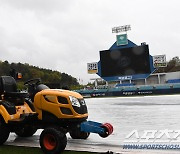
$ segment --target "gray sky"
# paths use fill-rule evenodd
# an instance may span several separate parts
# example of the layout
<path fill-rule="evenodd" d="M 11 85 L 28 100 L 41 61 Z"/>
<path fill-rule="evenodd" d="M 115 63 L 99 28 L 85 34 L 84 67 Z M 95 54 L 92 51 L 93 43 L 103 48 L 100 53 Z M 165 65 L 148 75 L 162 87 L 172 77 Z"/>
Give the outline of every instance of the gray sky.
<path fill-rule="evenodd" d="M 174 0 L 168 1 L 164 0 L 0 0 L 0 60 L 7 60 L 10 62 L 15 62 L 28 63 L 43 68 L 47 68 L 67 73 L 77 78 L 81 78 L 84 84 L 88 82 L 90 78 L 99 77 L 96 75 L 87 74 L 87 63 L 100 61 L 99 51 L 109 49 L 111 45 L 115 42 L 116 37 L 111 31 L 112 27 L 130 24 L 132 30 L 128 32 L 128 38 L 139 46 L 141 42 L 149 43 L 150 54 L 153 55 L 166 54 L 168 60 L 175 56 L 180 56 L 179 48 L 180 34 L 180 0 Z"/>

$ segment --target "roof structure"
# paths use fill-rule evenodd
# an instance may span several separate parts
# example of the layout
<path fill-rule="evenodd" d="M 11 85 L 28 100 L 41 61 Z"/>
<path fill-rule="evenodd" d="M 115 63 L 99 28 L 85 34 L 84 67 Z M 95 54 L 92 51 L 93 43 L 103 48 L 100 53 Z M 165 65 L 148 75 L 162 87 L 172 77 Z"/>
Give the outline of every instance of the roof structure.
<path fill-rule="evenodd" d="M 137 45 L 131 41 L 129 40 L 128 39 L 128 44 L 126 45 L 117 46 L 117 43 L 116 42 L 111 46 L 109 50 L 120 49 L 127 48 L 136 47 Z"/>

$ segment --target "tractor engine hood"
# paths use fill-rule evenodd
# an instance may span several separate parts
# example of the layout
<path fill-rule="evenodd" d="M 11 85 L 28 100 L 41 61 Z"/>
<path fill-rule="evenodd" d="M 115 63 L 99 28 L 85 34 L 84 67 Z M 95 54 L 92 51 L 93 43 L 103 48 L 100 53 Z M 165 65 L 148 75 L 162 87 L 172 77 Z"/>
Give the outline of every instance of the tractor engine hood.
<path fill-rule="evenodd" d="M 83 96 L 76 92 L 68 90 L 60 89 L 47 89 L 40 91 L 44 94 L 46 94 L 47 92 L 47 94 L 62 95 L 66 97 L 71 96 L 73 96 L 79 99 L 82 99 L 83 97 Z"/>

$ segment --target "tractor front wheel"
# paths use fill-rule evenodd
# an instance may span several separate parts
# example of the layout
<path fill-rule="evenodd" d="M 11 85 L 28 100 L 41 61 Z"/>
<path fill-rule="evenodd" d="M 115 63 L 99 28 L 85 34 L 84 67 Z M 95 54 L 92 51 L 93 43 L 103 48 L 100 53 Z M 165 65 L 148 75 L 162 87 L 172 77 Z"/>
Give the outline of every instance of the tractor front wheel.
<path fill-rule="evenodd" d="M 9 137 L 10 131 L 7 125 L 4 121 L 4 120 L 0 115 L 0 145 L 4 144 L 8 138 Z"/>
<path fill-rule="evenodd" d="M 84 139 L 85 140 L 89 137 L 90 133 L 88 132 L 81 131 L 80 124 L 75 124 L 77 125 L 72 125 L 70 130 L 69 133 L 72 139 Z"/>
<path fill-rule="evenodd" d="M 84 140 L 88 138 L 90 134 L 89 132 L 83 132 L 77 129 L 75 130 L 74 130 L 70 132 L 69 133 L 72 139 L 84 139 Z"/>
<path fill-rule="evenodd" d="M 66 134 L 65 134 L 59 130 L 55 128 L 47 128 L 43 130 L 40 136 L 40 144 L 42 151 L 46 154 L 50 154 L 61 153 L 65 148 L 67 144 L 67 139 Z"/>

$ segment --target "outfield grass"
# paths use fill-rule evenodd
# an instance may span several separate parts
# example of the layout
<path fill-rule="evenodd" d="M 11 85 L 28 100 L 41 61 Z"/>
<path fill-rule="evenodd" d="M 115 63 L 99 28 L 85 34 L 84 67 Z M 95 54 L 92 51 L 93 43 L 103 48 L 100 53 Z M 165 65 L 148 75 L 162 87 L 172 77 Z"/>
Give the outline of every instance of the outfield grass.
<path fill-rule="evenodd" d="M 0 154 L 43 154 L 43 153 L 40 148 L 30 147 L 24 147 L 16 146 L 2 145 L 4 146 L 0 146 Z M 63 154 L 94 154 L 96 153 L 84 152 L 68 151 L 64 151 Z"/>

